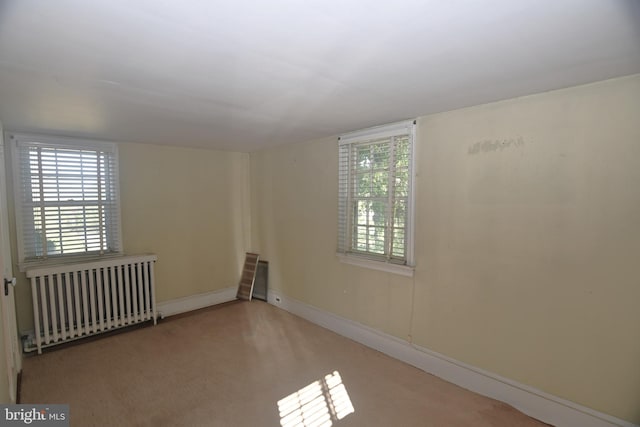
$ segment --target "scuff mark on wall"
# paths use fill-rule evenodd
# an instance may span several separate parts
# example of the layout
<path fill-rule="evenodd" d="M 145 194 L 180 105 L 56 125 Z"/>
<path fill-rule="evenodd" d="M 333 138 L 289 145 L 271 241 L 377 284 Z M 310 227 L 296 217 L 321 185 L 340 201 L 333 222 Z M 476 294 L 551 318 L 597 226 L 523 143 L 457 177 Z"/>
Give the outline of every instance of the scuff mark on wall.
<path fill-rule="evenodd" d="M 525 145 L 525 139 L 521 136 L 514 138 L 508 138 L 498 139 L 492 140 L 488 139 L 474 143 L 468 149 L 468 154 L 473 155 L 477 154 L 481 152 L 486 153 L 490 152 L 501 151 L 507 148 L 514 147 L 520 147 Z"/>

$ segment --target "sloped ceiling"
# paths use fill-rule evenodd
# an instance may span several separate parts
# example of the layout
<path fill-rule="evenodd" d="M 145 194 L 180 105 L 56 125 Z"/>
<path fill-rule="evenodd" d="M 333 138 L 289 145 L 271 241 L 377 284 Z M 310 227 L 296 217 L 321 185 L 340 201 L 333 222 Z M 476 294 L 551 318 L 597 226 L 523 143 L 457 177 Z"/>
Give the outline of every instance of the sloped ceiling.
<path fill-rule="evenodd" d="M 248 0 L 222 1 L 196 0 L 15 0 L 0 2 L 0 119 L 6 129 L 117 140 L 247 151 L 326 136 L 421 115 L 640 72 L 640 0 L 425 0 L 421 1 L 335 0 Z"/>

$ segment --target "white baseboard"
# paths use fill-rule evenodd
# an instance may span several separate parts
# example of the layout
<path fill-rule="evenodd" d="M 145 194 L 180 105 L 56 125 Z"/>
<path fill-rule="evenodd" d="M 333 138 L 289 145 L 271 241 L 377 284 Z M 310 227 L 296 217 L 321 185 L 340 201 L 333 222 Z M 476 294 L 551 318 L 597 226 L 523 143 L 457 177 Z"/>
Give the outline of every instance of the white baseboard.
<path fill-rule="evenodd" d="M 361 324 L 325 311 L 270 290 L 268 299 L 269 303 L 337 333 L 462 387 L 485 396 L 504 402 L 532 417 L 558 427 L 609 427 L 613 426 L 630 427 L 640 427 L 632 423 L 594 410 L 487 371 L 469 365 L 425 348 L 420 347 Z"/>
<path fill-rule="evenodd" d="M 161 318 L 183 313 L 234 300 L 236 299 L 237 287 L 230 287 L 214 291 L 188 296 L 167 301 L 159 302 L 157 311 L 159 312 Z"/>

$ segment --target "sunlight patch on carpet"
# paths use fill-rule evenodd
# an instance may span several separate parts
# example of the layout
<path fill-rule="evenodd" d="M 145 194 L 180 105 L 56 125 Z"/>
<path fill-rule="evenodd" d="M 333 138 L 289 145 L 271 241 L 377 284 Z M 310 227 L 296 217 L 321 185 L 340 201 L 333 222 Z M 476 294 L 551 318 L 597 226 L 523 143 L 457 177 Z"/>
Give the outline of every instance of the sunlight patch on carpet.
<path fill-rule="evenodd" d="M 330 427 L 334 422 L 342 419 L 355 411 L 353 407 L 339 372 L 335 371 L 278 401 L 278 408 L 282 427 Z"/>

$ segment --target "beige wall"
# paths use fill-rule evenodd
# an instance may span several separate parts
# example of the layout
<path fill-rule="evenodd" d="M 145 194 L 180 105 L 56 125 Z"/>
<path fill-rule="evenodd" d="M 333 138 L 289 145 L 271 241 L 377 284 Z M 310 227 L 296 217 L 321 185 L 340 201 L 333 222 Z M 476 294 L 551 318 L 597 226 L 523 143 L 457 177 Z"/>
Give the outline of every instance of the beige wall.
<path fill-rule="evenodd" d="M 121 210 L 123 243 L 126 253 L 155 253 L 159 256 L 156 265 L 158 302 L 220 289 L 237 285 L 249 237 L 245 224 L 249 223 L 248 188 L 248 154 L 136 144 L 121 144 L 119 148 L 120 163 Z"/>
<path fill-rule="evenodd" d="M 336 258 L 337 160 L 335 137 L 251 154 L 251 192 L 253 245 L 270 263 L 270 286 L 291 297 L 367 325 L 470 364 L 634 423 L 640 423 L 640 309 L 639 267 L 640 244 L 640 75 L 424 117 L 418 119 L 416 206 L 416 270 L 413 279 L 339 263 Z"/>
<path fill-rule="evenodd" d="M 249 159 L 248 154 L 141 144 L 119 143 L 122 233 L 124 250 L 127 254 L 152 253 L 159 255 L 156 265 L 157 297 L 158 302 L 211 291 L 237 285 L 245 251 L 249 243 L 249 204 L 248 175 Z M 33 328 L 30 286 L 15 264 L 14 271 L 19 279 L 16 292 L 19 330 L 24 331 Z M 15 247 L 15 230 L 12 230 L 15 262 L 17 258 Z M 13 219 L 13 205 L 8 212 Z"/>

